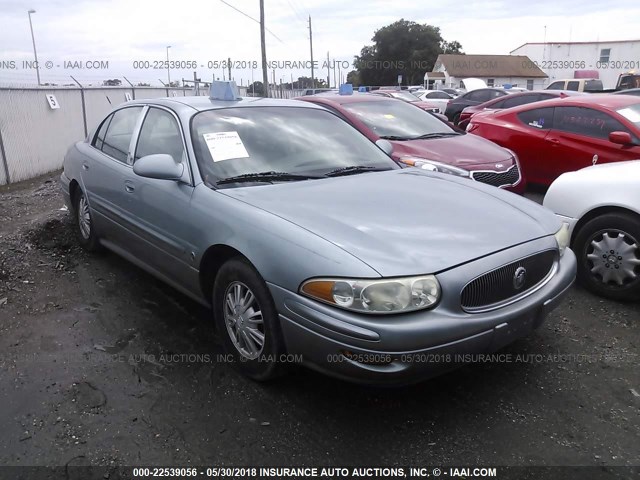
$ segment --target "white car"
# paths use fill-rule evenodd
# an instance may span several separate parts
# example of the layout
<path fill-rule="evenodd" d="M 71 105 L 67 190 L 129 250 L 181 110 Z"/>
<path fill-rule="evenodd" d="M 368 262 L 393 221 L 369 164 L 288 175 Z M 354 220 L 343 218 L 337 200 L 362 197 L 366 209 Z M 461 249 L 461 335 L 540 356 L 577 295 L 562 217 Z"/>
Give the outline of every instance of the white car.
<path fill-rule="evenodd" d="M 571 246 L 578 259 L 578 281 L 594 293 L 613 299 L 628 300 L 640 298 L 640 160 L 590 166 L 580 170 L 563 174 L 553 182 L 546 194 L 543 204 L 554 212 L 569 225 Z"/>
<path fill-rule="evenodd" d="M 444 113 L 447 105 L 450 100 L 454 98 L 446 92 L 438 90 L 429 90 L 427 91 L 419 91 L 414 93 L 423 101 L 425 101 L 438 107 L 440 113 Z"/>

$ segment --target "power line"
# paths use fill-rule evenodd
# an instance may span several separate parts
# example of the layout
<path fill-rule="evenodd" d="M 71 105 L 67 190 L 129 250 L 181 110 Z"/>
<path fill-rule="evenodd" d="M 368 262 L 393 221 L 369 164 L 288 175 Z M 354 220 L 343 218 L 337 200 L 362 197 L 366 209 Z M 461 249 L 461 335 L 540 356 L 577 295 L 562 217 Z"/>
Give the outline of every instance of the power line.
<path fill-rule="evenodd" d="M 252 20 L 257 23 L 260 23 L 260 21 L 256 19 L 235 7 L 224 0 L 220 0 L 221 2 L 246 17 Z M 286 43 L 282 40 L 275 34 L 267 28 L 265 26 L 265 30 L 269 33 L 275 38 L 283 44 Z"/>

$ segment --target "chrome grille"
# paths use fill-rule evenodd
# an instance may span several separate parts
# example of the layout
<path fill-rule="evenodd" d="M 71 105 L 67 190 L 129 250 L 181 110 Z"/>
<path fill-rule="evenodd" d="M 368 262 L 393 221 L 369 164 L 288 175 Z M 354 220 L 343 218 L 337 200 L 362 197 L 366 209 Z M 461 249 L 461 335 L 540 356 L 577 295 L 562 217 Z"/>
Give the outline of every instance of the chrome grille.
<path fill-rule="evenodd" d="M 513 298 L 521 296 L 544 280 L 553 268 L 557 254 L 557 250 L 547 250 L 518 260 L 484 274 L 468 283 L 461 292 L 461 304 L 464 309 L 470 312 L 477 310 L 484 310 L 491 307 L 497 307 Z M 527 270 L 523 285 L 519 289 L 514 285 L 516 272 L 521 267 Z"/>
<path fill-rule="evenodd" d="M 473 171 L 472 176 L 474 180 L 498 187 L 503 186 L 515 185 L 520 180 L 520 173 L 517 165 L 513 165 L 510 169 L 504 172 L 484 171 Z"/>

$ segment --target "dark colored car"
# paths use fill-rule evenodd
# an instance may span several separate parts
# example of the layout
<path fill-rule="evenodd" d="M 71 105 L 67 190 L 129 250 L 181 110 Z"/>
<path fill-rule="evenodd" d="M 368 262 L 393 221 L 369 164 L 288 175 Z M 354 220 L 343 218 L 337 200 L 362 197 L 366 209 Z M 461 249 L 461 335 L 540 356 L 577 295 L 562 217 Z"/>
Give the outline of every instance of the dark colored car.
<path fill-rule="evenodd" d="M 612 92 L 615 94 L 630 95 L 636 96 L 640 96 L 640 88 L 633 88 L 631 89 L 621 90 L 616 92 Z"/>
<path fill-rule="evenodd" d="M 499 97 L 481 104 L 467 107 L 461 112 L 458 122 L 460 128 L 466 129 L 470 118 L 475 114 L 481 111 L 490 110 L 499 110 L 527 104 L 539 101 L 557 98 L 562 98 L 573 95 L 580 95 L 580 92 L 556 90 L 558 91 L 536 91 L 513 93 L 506 97 Z"/>
<path fill-rule="evenodd" d="M 547 185 L 563 173 L 577 170 L 595 164 L 640 159 L 640 98 L 628 95 L 592 94 L 560 99 L 555 99 L 500 111 L 479 112 L 472 117 L 467 131 L 485 138 L 516 152 L 528 182 Z"/>
<path fill-rule="evenodd" d="M 525 189 L 525 181 L 521 176 L 517 157 L 510 151 L 453 127 L 443 120 L 408 103 L 377 95 L 356 94 L 352 95 L 328 95 L 304 97 L 298 99 L 323 106 L 349 123 L 374 142 L 382 139 L 387 140 L 394 146 L 390 156 L 400 163 L 468 178 L 520 193 Z"/>
<path fill-rule="evenodd" d="M 459 120 L 461 112 L 467 107 L 481 104 L 499 97 L 508 95 L 507 91 L 501 88 L 482 88 L 473 90 L 453 99 L 449 102 L 445 111 L 447 118 L 455 124 L 457 124 Z"/>
<path fill-rule="evenodd" d="M 407 91 L 397 90 L 388 90 L 378 90 L 371 92 L 374 95 L 384 96 L 386 97 L 398 99 L 412 104 L 426 111 L 434 113 L 439 113 L 440 111 L 438 104 L 422 100 L 414 94 Z"/>

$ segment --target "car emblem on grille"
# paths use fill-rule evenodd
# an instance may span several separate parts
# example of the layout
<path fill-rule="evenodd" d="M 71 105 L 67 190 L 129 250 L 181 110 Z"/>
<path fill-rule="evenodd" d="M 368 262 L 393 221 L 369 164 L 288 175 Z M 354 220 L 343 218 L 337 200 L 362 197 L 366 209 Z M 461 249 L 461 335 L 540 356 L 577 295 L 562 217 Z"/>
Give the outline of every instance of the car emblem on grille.
<path fill-rule="evenodd" d="M 496 164 L 495 163 L 495 168 L 498 169 L 500 169 L 504 167 L 504 165 L 500 163 Z"/>
<path fill-rule="evenodd" d="M 520 290 L 524 285 L 526 280 L 526 275 L 527 271 L 524 267 L 520 266 L 516 270 L 513 277 L 513 286 L 516 290 Z"/>

